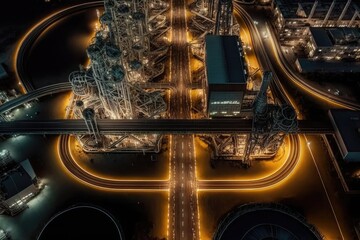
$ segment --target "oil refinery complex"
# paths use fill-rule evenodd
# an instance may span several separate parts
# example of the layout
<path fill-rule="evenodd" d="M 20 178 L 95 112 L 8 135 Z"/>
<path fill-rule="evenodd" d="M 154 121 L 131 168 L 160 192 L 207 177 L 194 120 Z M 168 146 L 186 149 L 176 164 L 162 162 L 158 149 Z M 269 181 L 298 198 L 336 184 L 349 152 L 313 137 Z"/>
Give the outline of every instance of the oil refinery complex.
<path fill-rule="evenodd" d="M 105 1 L 105 11 L 99 18 L 101 25 L 87 49 L 87 54 L 90 60 L 89 66 L 83 67 L 78 71 L 71 73 L 69 77 L 74 95 L 72 110 L 73 118 L 84 118 L 88 127 L 90 135 L 79 135 L 78 140 L 86 151 L 119 151 L 123 150 L 154 151 L 159 151 L 159 142 L 162 136 L 156 135 L 136 135 L 106 136 L 100 135 L 96 125 L 96 119 L 125 119 L 148 118 L 162 118 L 166 110 L 166 104 L 163 98 L 163 93 L 155 89 L 147 90 L 141 87 L 141 83 L 147 83 L 163 74 L 164 66 L 161 62 L 162 57 L 168 52 L 168 47 L 164 41 L 164 34 L 168 29 L 166 18 L 161 14 L 169 8 L 167 3 L 160 1 L 151 3 L 145 2 L 127 2 Z"/>
<path fill-rule="evenodd" d="M 284 0 L 108 0 L 76 4 L 57 2 L 59 8 L 33 26 L 19 42 L 14 51 L 13 67 L 17 84 L 0 91 L 0 194 L 0 239 L 22 239 L 71 238 L 79 235 L 100 239 L 226 240 L 231 239 L 360 239 L 360 210 L 357 203 L 360 195 L 360 99 L 354 94 L 360 86 L 356 79 L 360 64 L 360 8 L 355 0 L 296 1 Z M 45 53 L 36 48 L 64 34 L 58 29 L 82 29 L 69 20 L 79 17 L 90 30 L 81 48 L 75 40 L 82 34 L 69 37 L 72 47 L 60 46 L 69 56 L 80 49 L 86 60 L 75 70 L 74 64 L 57 66 L 69 79 L 47 85 L 48 73 L 38 78 L 31 68 Z M 13 82 L 11 68 L 0 62 L 0 79 Z M 90 228 L 74 227 L 83 220 Z M 83 16 L 92 15 L 93 24 Z M 50 1 L 44 1 L 45 6 L 51 8 Z M 104 218 L 102 223 L 90 220 Z"/>
<path fill-rule="evenodd" d="M 125 134 L 121 135 L 101 135 L 97 125 L 97 119 L 116 119 L 161 118 L 168 116 L 164 95 L 160 90 L 142 87 L 142 83 L 150 83 L 164 72 L 164 64 L 159 62 L 168 50 L 163 36 L 167 21 L 161 14 L 169 8 L 165 2 L 147 3 L 106 1 L 105 10 L 99 18 L 101 25 L 87 49 L 90 64 L 69 75 L 74 95 L 72 109 L 73 117 L 79 119 L 84 118 L 89 134 L 76 136 L 85 151 L 97 152 L 116 151 L 160 151 L 162 136 L 158 134 L 146 135 Z M 205 68 L 203 80 L 205 103 L 203 107 L 206 115 L 213 118 L 224 117 L 253 118 L 252 133 L 247 135 L 218 135 L 204 136 L 203 138 L 213 149 L 215 159 L 239 160 L 244 164 L 250 166 L 250 159 L 274 157 L 285 135 L 297 131 L 296 113 L 290 105 L 267 104 L 267 90 L 272 78 L 271 72 L 264 72 L 261 88 L 253 102 L 247 107 L 241 106 L 246 94 L 248 74 L 242 44 L 238 39 L 239 25 L 234 23 L 232 1 L 219 1 L 219 3 L 203 2 L 195 2 L 195 6 L 209 5 L 208 12 L 198 12 L 192 20 L 194 24 L 192 28 L 195 34 L 202 28 L 210 29 L 196 38 L 194 46 L 201 44 L 198 50 L 200 56 L 205 56 Z M 210 19 L 209 24 L 213 21 L 213 27 L 204 22 L 197 23 L 201 17 Z M 200 8 L 194 7 L 195 12 Z"/>

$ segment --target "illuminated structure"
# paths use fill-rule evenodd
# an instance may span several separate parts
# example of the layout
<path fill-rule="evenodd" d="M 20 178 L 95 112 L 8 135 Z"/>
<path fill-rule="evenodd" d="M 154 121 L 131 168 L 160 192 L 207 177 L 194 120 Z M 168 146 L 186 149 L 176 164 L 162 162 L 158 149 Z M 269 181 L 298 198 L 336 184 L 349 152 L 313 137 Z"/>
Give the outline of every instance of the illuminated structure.
<path fill-rule="evenodd" d="M 206 69 L 205 73 L 207 81 L 206 82 L 206 94 L 209 117 L 225 117 L 238 116 L 240 115 L 242 102 L 246 89 L 247 76 L 242 49 L 237 36 L 206 35 L 205 40 L 205 55 Z"/>
<path fill-rule="evenodd" d="M 293 133 L 297 131 L 297 119 L 295 110 L 290 106 L 285 104 L 281 106 L 277 105 L 271 105 L 267 103 L 267 89 L 270 83 L 272 76 L 271 72 L 263 72 L 263 81 L 259 92 L 253 104 L 253 117 L 252 132 L 249 137 L 246 147 L 244 157 L 244 161 L 248 163 L 251 158 L 258 158 L 271 156 L 275 155 L 282 142 L 285 135 L 289 133 Z"/>
<path fill-rule="evenodd" d="M 233 23 L 233 19 L 232 15 L 233 9 L 232 1 L 230 0 L 219 0 L 218 7 L 216 14 L 215 23 L 215 27 L 214 34 L 219 35 L 226 35 L 231 34 L 232 27 Z"/>
<path fill-rule="evenodd" d="M 309 27 L 348 27 L 355 28 L 360 26 L 360 21 L 359 8 L 355 2 L 350 0 L 344 1 L 322 1 L 278 0 L 274 0 L 272 4 L 273 13 L 275 19 L 274 23 L 280 39 L 284 44 L 295 45 L 302 44 L 306 44 L 307 40 L 304 36 L 306 35 Z"/>
<path fill-rule="evenodd" d="M 240 160 L 240 163 L 250 166 L 252 159 L 266 158 L 270 158 L 274 156 L 282 143 L 285 135 L 297 131 L 297 125 L 296 112 L 291 106 L 287 105 L 280 106 L 272 104 L 268 104 L 267 90 L 272 78 L 272 72 L 264 72 L 261 87 L 250 109 L 243 106 L 243 99 L 246 92 L 246 88 L 247 76 L 241 46 L 237 36 L 225 36 L 207 35 L 205 39 L 206 44 L 205 49 L 206 76 L 207 80 L 206 88 L 207 108 L 207 116 L 214 118 L 235 117 L 245 119 L 252 119 L 252 132 L 249 134 L 222 134 L 201 136 L 204 141 L 209 144 L 213 152 L 212 157 L 213 160 Z"/>
<path fill-rule="evenodd" d="M 350 59 L 356 60 L 360 58 L 360 32 L 358 28 L 309 28 L 309 40 L 306 46 L 306 51 L 309 58 L 328 60 L 340 60 L 345 58 Z"/>
<path fill-rule="evenodd" d="M 40 189 L 37 178 L 31 165 L 29 160 L 24 160 L 19 164 L 15 167 L 9 170 L 1 176 L 0 181 L 0 208 L 10 215 L 14 215 L 27 208 L 27 202 L 34 196 L 39 193 Z"/>
<path fill-rule="evenodd" d="M 197 0 L 191 4 L 191 10 L 194 15 L 191 20 L 190 27 L 191 32 L 197 38 L 191 44 L 191 49 L 193 54 L 198 57 L 202 59 L 204 58 L 204 36 L 210 33 L 218 35 L 239 35 L 239 25 L 234 21 L 233 10 L 233 5 L 231 0 Z"/>
<path fill-rule="evenodd" d="M 89 67 L 81 67 L 79 71 L 71 73 L 69 77 L 75 97 L 72 106 L 73 118 L 84 118 L 88 126 L 89 134 L 78 136 L 79 141 L 85 151 L 158 151 L 161 136 L 156 134 L 150 135 L 136 135 L 128 134 L 121 136 L 100 136 L 96 126 L 96 119 L 124 119 L 147 118 L 160 118 L 166 110 L 166 105 L 164 101 L 162 92 L 154 90 L 145 90 L 140 85 L 160 76 L 164 70 L 164 65 L 160 62 L 168 50 L 168 46 L 161 37 L 168 28 L 166 19 L 163 13 L 169 8 L 168 4 L 162 1 L 132 1 L 128 2 L 108 0 L 105 3 L 105 10 L 102 15 L 98 14 L 101 25 L 87 49 L 87 54 L 90 60 Z"/>
<path fill-rule="evenodd" d="M 238 161 L 245 166 L 251 166 L 251 160 L 258 159 L 267 159 L 273 157 L 277 152 L 283 141 L 286 134 L 297 132 L 297 122 L 295 109 L 288 105 L 283 105 L 281 106 L 267 103 L 267 89 L 271 80 L 272 75 L 271 72 L 265 72 L 263 78 L 262 86 L 253 104 L 251 113 L 249 114 L 248 109 L 244 110 L 244 114 L 240 113 L 238 117 L 243 118 L 249 118 L 250 114 L 252 119 L 252 132 L 249 134 L 223 134 L 202 136 L 203 140 L 208 143 L 212 150 L 212 160 L 233 160 Z"/>
<path fill-rule="evenodd" d="M 307 56 L 307 58 L 298 58 L 295 63 L 299 71 L 304 73 L 311 72 L 360 72 L 360 65 L 357 60 L 360 59 L 360 32 L 358 28 L 336 27 L 338 28 L 320 28 L 310 27 L 308 30 L 308 34 L 302 38 L 307 39 L 307 43 L 304 47 L 304 52 Z"/>

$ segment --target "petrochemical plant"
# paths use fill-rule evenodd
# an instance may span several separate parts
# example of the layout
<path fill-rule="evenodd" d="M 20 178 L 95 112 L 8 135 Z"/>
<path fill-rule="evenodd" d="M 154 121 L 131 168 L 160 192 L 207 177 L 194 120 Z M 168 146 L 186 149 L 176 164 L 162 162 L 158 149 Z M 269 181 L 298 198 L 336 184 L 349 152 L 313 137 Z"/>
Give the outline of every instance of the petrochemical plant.
<path fill-rule="evenodd" d="M 77 135 L 78 139 L 85 151 L 158 151 L 161 138 L 159 134 L 147 135 L 137 135 L 129 134 L 120 136 L 100 135 L 96 125 L 96 119 L 125 119 L 148 118 L 160 118 L 164 116 L 167 107 L 161 91 L 145 89 L 142 85 L 160 76 L 164 71 L 164 66 L 161 62 L 168 49 L 164 35 L 169 28 L 164 13 L 169 9 L 169 5 L 162 1 L 117 1 L 109 0 L 104 3 L 105 10 L 99 18 L 101 26 L 96 33 L 87 49 L 87 54 L 91 63 L 85 67 L 80 67 L 79 71 L 72 72 L 69 77 L 73 89 L 74 97 L 72 108 L 73 118 L 85 118 L 90 135 Z"/>
<path fill-rule="evenodd" d="M 149 2 L 143 1 L 132 1 L 128 2 L 107 0 L 105 4 L 105 11 L 98 17 L 101 24 L 87 49 L 90 64 L 70 74 L 69 79 L 72 85 L 74 95 L 72 107 L 72 117 L 78 119 L 84 118 L 90 134 L 77 135 L 78 140 L 84 150 L 89 152 L 126 151 L 159 152 L 162 136 L 158 134 L 143 134 L 101 135 L 97 126 L 96 119 L 117 119 L 162 118 L 166 117 L 167 106 L 164 100 L 164 93 L 153 87 L 151 82 L 164 73 L 164 65 L 161 61 L 167 53 L 169 46 L 164 35 L 169 28 L 165 15 L 169 7 L 167 3 L 160 1 Z M 227 0 L 217 1 L 196 1 L 191 6 L 194 16 L 191 21 L 190 30 L 196 39 L 191 44 L 192 55 L 205 62 L 201 80 L 204 92 L 203 107 L 206 116 L 211 118 L 234 117 L 253 120 L 252 134 L 225 134 L 201 136 L 213 151 L 212 158 L 216 160 L 236 160 L 250 167 L 251 159 L 270 158 L 275 155 L 286 134 L 297 131 L 296 112 L 288 105 L 269 105 L 267 101 L 267 90 L 272 77 L 271 72 L 264 72 L 261 90 L 250 101 L 254 101 L 245 108 L 243 100 L 248 95 L 246 90 L 248 75 L 242 44 L 239 38 L 239 26 L 234 19 L 232 2 Z"/>
<path fill-rule="evenodd" d="M 199 78 L 203 82 L 205 101 L 205 115 L 211 118 L 222 118 L 233 117 L 241 119 L 252 119 L 252 134 L 232 134 L 202 135 L 201 137 L 209 146 L 212 150 L 212 160 L 228 160 L 240 162 L 243 166 L 251 166 L 251 160 L 258 159 L 268 159 L 274 157 L 282 143 L 286 134 L 297 132 L 297 118 L 295 110 L 289 105 L 284 103 L 281 105 L 268 102 L 268 88 L 272 78 L 272 73 L 268 71 L 263 72 L 260 90 L 255 93 L 248 91 L 247 82 L 250 77 L 239 32 L 240 28 L 233 15 L 233 8 L 232 1 L 221 0 L 217 1 L 197 1 L 192 4 L 192 12 L 194 16 L 191 20 L 191 31 L 197 40 L 193 41 L 191 46 L 193 56 L 203 62 L 205 66 L 198 72 Z"/>
<path fill-rule="evenodd" d="M 358 203 L 360 191 L 360 105 L 358 74 L 360 70 L 360 8 L 355 0 L 158 0 L 41 1 L 31 2 L 40 14 L 24 7 L 22 14 L 12 15 L 19 7 L 3 5 L 6 22 L 0 24 L 5 33 L 28 30 L 21 38 L 15 34 L 6 47 L 6 64 L 0 63 L 0 78 L 7 89 L 0 90 L 0 239 L 80 239 L 166 239 L 170 240 L 231 239 L 360 239 L 360 219 Z M 8 40 L 9 36 L 0 36 L 0 45 Z M 83 229 L 76 223 L 86 221 Z M 27 7 L 28 1 L 20 0 Z"/>

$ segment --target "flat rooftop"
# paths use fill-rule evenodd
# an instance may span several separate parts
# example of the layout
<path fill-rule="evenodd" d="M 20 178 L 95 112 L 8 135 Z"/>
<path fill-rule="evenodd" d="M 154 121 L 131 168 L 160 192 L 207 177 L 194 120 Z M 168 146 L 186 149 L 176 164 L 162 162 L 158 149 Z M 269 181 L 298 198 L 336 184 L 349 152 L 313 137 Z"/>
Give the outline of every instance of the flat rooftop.
<path fill-rule="evenodd" d="M 302 73 L 322 72 L 331 73 L 355 73 L 360 72 L 360 62 L 356 62 L 334 61 L 327 61 L 315 60 L 311 60 L 304 58 L 298 58 L 296 62 L 296 64 Z"/>
<path fill-rule="evenodd" d="M 315 42 L 318 47 L 332 47 L 333 45 L 333 44 L 328 34 L 328 33 L 325 28 L 315 28 L 311 27 L 310 30 L 312 36 Z"/>
<path fill-rule="evenodd" d="M 2 176 L 0 180 L 0 186 L 1 192 L 2 192 L 5 199 L 6 200 L 12 197 L 33 184 L 32 180 L 30 176 L 22 166 L 18 166 L 18 167 L 12 170 L 11 170 Z"/>
<path fill-rule="evenodd" d="M 205 52 L 206 72 L 207 76 L 208 84 L 246 84 L 247 78 L 245 73 L 245 69 L 243 59 L 241 48 L 241 45 L 239 41 L 238 36 L 228 36 L 210 35 L 206 35 L 205 40 Z"/>
<path fill-rule="evenodd" d="M 309 16 L 315 1 L 303 0 L 275 0 L 275 3 L 281 12 L 284 18 L 294 19 L 299 18 L 305 19 Z M 332 0 L 323 0 L 319 1 L 312 18 L 317 19 L 324 19 L 331 5 Z M 337 0 L 331 13 L 328 20 L 337 20 L 341 14 L 348 0 Z M 346 12 L 342 19 L 343 20 L 351 20 L 356 10 L 359 9 L 355 1 L 352 1 Z M 298 11 L 299 8 L 303 11 Z"/>
<path fill-rule="evenodd" d="M 310 27 L 309 29 L 313 38 L 315 42 L 318 47 L 332 47 L 335 45 L 339 45 L 357 47 L 359 46 L 360 34 L 360 29 L 356 28 L 341 27 L 331 28 L 314 27 Z"/>
<path fill-rule="evenodd" d="M 338 139 L 345 147 L 347 152 L 360 153 L 360 111 L 354 111 L 343 109 L 332 109 L 328 111 L 335 129 L 339 134 L 337 135 Z"/>

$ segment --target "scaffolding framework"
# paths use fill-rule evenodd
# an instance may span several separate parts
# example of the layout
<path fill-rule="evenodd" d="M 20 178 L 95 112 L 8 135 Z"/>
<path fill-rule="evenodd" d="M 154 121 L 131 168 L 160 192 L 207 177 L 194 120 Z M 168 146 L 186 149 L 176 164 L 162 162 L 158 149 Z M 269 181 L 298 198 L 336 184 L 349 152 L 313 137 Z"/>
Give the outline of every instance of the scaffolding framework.
<path fill-rule="evenodd" d="M 196 39 L 191 42 L 191 48 L 192 54 L 202 61 L 204 58 L 204 40 L 206 34 L 225 35 L 239 35 L 240 29 L 239 24 L 234 20 L 233 11 L 233 5 L 232 1 L 228 0 L 197 0 L 190 5 L 191 12 L 193 13 L 190 23 L 190 30 L 192 34 Z"/>
<path fill-rule="evenodd" d="M 87 53 L 90 63 L 87 67 L 82 67 L 69 75 L 69 80 L 72 86 L 74 97 L 72 108 L 73 118 L 84 118 L 90 134 L 76 136 L 85 151 L 159 151 L 159 143 L 161 136 L 157 134 L 149 135 L 131 135 L 118 136 L 112 135 L 102 136 L 97 129 L 96 119 L 125 119 L 148 118 L 159 118 L 164 116 L 167 107 L 163 98 L 164 92 L 152 89 L 143 90 L 142 85 L 164 73 L 164 65 L 161 61 L 168 50 L 168 46 L 162 37 L 168 28 L 168 22 L 164 14 L 169 7 L 169 3 L 159 0 L 146 0 L 134 1 L 106 0 L 104 4 L 105 10 L 101 15 L 98 11 L 100 26 L 87 49 Z"/>
<path fill-rule="evenodd" d="M 212 160 L 228 160 L 239 161 L 241 165 L 249 167 L 253 159 L 269 159 L 275 156 L 279 148 L 282 144 L 285 136 L 290 133 L 295 133 L 298 129 L 296 114 L 295 110 L 289 105 L 285 104 L 281 105 L 269 104 L 267 100 L 267 90 L 272 78 L 272 72 L 264 72 L 262 84 L 252 106 L 252 132 L 249 134 L 230 134 L 208 135 L 201 136 L 202 139 L 209 145 L 212 150 Z"/>

